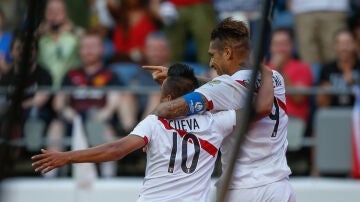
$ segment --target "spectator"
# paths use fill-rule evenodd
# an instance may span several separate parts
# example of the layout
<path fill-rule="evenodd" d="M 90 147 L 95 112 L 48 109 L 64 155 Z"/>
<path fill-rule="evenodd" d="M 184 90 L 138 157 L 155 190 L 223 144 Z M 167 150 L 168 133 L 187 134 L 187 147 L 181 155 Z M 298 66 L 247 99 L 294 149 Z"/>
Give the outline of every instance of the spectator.
<path fill-rule="evenodd" d="M 115 23 L 109 12 L 109 11 L 107 7 L 107 2 L 103 0 L 93 0 L 91 1 L 90 2 L 90 18 L 88 18 L 90 29 L 95 31 L 101 34 L 104 40 L 104 44 L 105 50 L 103 57 L 105 61 L 105 62 L 109 62 L 113 56 L 114 54 L 114 49 L 111 30 L 113 29 Z"/>
<path fill-rule="evenodd" d="M 8 33 L 9 32 L 4 32 L 3 27 L 5 19 L 5 16 L 2 10 L 0 10 L 0 77 L 1 79 L 1 75 L 8 72 L 9 68 L 8 64 L 10 63 L 10 46 L 12 39 L 12 34 Z"/>
<path fill-rule="evenodd" d="M 111 124 L 112 118 L 117 108 L 121 96 L 117 92 L 89 91 L 85 92 L 81 91 L 76 91 L 70 95 L 66 95 L 62 93 L 57 94 L 54 101 L 54 110 L 63 118 L 67 125 L 71 125 L 76 115 L 82 116 L 86 126 L 99 125 L 99 128 L 104 128 L 103 134 L 92 134 L 98 130 L 87 130 L 88 136 L 95 137 L 101 135 L 104 141 L 108 141 L 115 138 L 115 131 Z M 74 70 L 70 70 L 66 75 L 63 81 L 63 86 L 68 86 L 72 87 L 81 86 L 87 86 L 100 88 L 107 86 L 118 86 L 122 84 L 115 75 L 104 67 L 101 58 L 104 50 L 102 38 L 99 34 L 91 33 L 87 33 L 81 37 L 80 42 L 79 53 L 83 64 L 82 67 Z M 57 142 L 58 139 L 62 138 L 64 129 L 63 123 L 59 120 L 55 120 L 52 124 L 49 133 L 49 138 L 55 140 L 52 142 Z M 104 163 L 100 173 L 106 177 L 114 176 L 116 172 L 114 163 Z M 61 145 L 50 145 L 51 149 L 59 150 L 61 149 Z"/>
<path fill-rule="evenodd" d="M 50 97 L 48 93 L 42 92 L 37 91 L 39 86 L 51 86 L 52 82 L 49 73 L 41 67 L 36 63 L 37 45 L 37 40 L 33 44 L 33 48 L 31 58 L 30 57 L 31 63 L 30 70 L 27 76 L 25 81 L 23 81 L 26 87 L 25 88 L 21 106 L 23 111 L 22 116 L 21 114 L 22 119 L 19 124 L 23 127 L 25 122 L 31 118 L 31 119 L 43 122 L 45 124 L 39 124 L 43 127 L 38 129 L 40 130 L 34 131 L 23 131 L 26 133 L 34 133 L 34 137 L 37 137 L 39 142 L 41 141 L 42 133 L 45 129 L 45 126 L 50 123 L 52 116 L 52 111 L 49 102 Z M 0 82 L 0 86 L 7 88 L 10 94 L 12 93 L 15 88 L 14 84 L 19 81 L 20 63 L 21 58 L 21 54 L 23 47 L 23 36 L 19 34 L 15 35 L 11 43 L 11 51 L 12 63 L 8 66 L 10 67 L 8 72 L 1 77 Z"/>
<path fill-rule="evenodd" d="M 273 67 L 283 75 L 285 83 L 287 87 L 298 88 L 308 88 L 312 86 L 312 75 L 310 67 L 306 64 L 296 59 L 292 56 L 293 44 L 293 39 L 291 31 L 287 29 L 279 28 L 274 30 L 272 34 L 270 46 L 271 58 L 270 62 Z M 304 120 L 304 122 L 307 122 L 309 116 L 309 112 L 310 104 L 309 96 L 305 95 L 293 94 L 288 94 L 286 98 L 287 109 L 288 115 Z"/>
<path fill-rule="evenodd" d="M 277 0 L 277 3 L 275 4 L 274 13 L 273 19 L 272 26 L 273 29 L 285 27 L 290 29 L 294 27 L 294 18 L 290 10 L 290 1 L 286 0 Z"/>
<path fill-rule="evenodd" d="M 149 4 L 147 0 L 121 0 L 117 6 L 115 1 L 108 1 L 108 7 L 112 16 L 115 20 L 116 24 L 113 35 L 113 41 L 116 54 L 114 60 L 118 62 L 133 62 L 140 63 L 143 59 L 143 52 L 146 36 L 151 32 L 157 29 L 149 7 Z"/>
<path fill-rule="evenodd" d="M 360 63 L 356 56 L 356 44 L 353 36 L 351 32 L 346 29 L 342 29 L 335 34 L 334 40 L 335 46 L 335 50 L 337 54 L 337 59 L 334 61 L 323 66 L 320 77 L 320 86 L 326 88 L 331 88 L 339 90 L 348 89 L 357 82 L 360 77 Z M 317 103 L 319 107 L 338 106 L 353 106 L 355 97 L 352 95 L 332 95 L 318 94 L 317 99 Z"/>
<path fill-rule="evenodd" d="M 78 40 L 77 32 L 80 32 L 72 23 L 68 18 L 65 5 L 63 0 L 49 0 L 46 6 L 45 15 L 45 21 L 41 25 L 39 29 L 42 35 L 39 41 L 39 50 L 38 61 L 44 68 L 48 70 L 53 80 L 53 87 L 57 88 L 61 86 L 61 83 L 67 71 L 72 68 L 77 66 L 79 64 L 79 60 L 77 52 Z"/>
<path fill-rule="evenodd" d="M 144 53 L 145 59 L 145 65 L 160 66 L 170 66 L 170 61 L 169 63 L 171 53 L 169 41 L 164 33 L 160 32 L 153 32 L 147 36 L 145 43 Z M 133 127 L 138 121 L 137 115 L 140 114 L 141 120 L 149 114 L 153 110 L 160 100 L 160 96 L 159 92 L 153 92 L 146 96 L 139 96 L 133 95 L 129 98 L 131 103 L 140 103 L 136 105 L 126 106 L 125 105 L 126 109 L 120 109 L 123 114 L 122 117 L 127 117 L 124 124 L 126 126 L 125 130 L 129 131 L 133 129 Z M 130 82 L 130 85 L 150 87 L 155 87 L 159 85 L 153 80 L 151 75 L 148 71 L 144 70 L 139 70 L 138 72 Z M 136 107 L 140 106 L 140 108 Z M 139 113 L 141 110 L 141 114 Z"/>
<path fill-rule="evenodd" d="M 172 15 L 174 16 L 172 21 L 167 22 L 164 27 L 164 31 L 169 39 L 171 47 L 172 55 L 171 61 L 174 62 L 179 61 L 183 61 L 185 56 L 186 47 L 189 37 L 194 41 L 196 53 L 196 62 L 207 66 L 209 62 L 209 57 L 207 53 L 210 38 L 205 36 L 209 36 L 214 25 L 215 21 L 215 12 L 211 0 L 196 0 L 192 1 L 186 0 L 168 0 L 162 3 L 159 16 L 163 15 L 163 21 L 165 22 L 170 17 L 161 13 L 175 6 L 177 10 Z M 152 0 L 156 2 L 160 0 Z"/>
<path fill-rule="evenodd" d="M 298 41 L 300 58 L 308 64 L 312 65 L 314 73 L 316 79 L 318 79 L 319 65 L 329 62 L 335 58 L 335 53 L 333 50 L 333 36 L 336 31 L 346 26 L 347 13 L 349 9 L 349 4 L 348 0 L 339 0 L 335 1 L 327 0 L 291 0 L 291 9 L 295 19 L 295 25 L 296 37 Z"/>
<path fill-rule="evenodd" d="M 214 6 L 216 10 L 218 13 L 218 20 L 220 21 L 226 18 L 231 17 L 237 20 L 246 22 L 248 24 L 253 20 L 259 17 L 260 15 L 260 8 L 261 2 L 258 0 L 249 1 L 247 0 L 227 0 L 229 1 L 214 0 Z"/>
<path fill-rule="evenodd" d="M 357 58 L 360 58 L 360 18 L 356 18 L 358 19 L 352 21 L 351 24 L 351 29 L 354 35 L 354 37 L 356 44 L 356 50 Z"/>
<path fill-rule="evenodd" d="M 116 24 L 115 23 L 111 15 L 107 6 L 107 1 L 101 0 L 94 0 L 90 1 L 90 8 L 91 12 L 90 19 L 90 25 L 91 27 L 99 25 L 103 26 L 107 28 L 114 28 L 112 27 Z"/>

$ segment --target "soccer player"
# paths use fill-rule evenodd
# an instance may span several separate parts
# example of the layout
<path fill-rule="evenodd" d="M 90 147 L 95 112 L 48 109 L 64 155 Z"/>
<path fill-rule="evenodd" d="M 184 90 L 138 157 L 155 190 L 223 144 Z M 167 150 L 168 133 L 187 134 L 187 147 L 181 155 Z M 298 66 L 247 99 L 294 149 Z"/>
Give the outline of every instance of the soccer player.
<path fill-rule="evenodd" d="M 287 164 L 285 153 L 287 148 L 287 122 L 285 90 L 284 80 L 278 72 L 269 70 L 262 66 L 261 77 L 256 82 L 257 95 L 255 111 L 257 112 L 256 121 L 251 126 L 244 143 L 241 147 L 241 155 L 237 159 L 231 183 L 229 188 L 227 201 L 269 201 L 273 202 L 286 201 L 295 201 L 295 197 L 289 178 L 291 171 Z M 219 76 L 191 93 L 168 102 L 163 102 L 158 105 L 154 112 L 159 117 L 172 118 L 200 113 L 207 110 L 217 110 L 239 109 L 243 107 L 252 70 L 248 70 L 243 64 L 248 59 L 250 43 L 248 27 L 242 22 L 227 18 L 218 24 L 211 33 L 211 40 L 208 51 L 211 57 L 209 66 L 215 70 Z M 225 139 L 221 148 L 222 156 L 222 167 L 224 172 L 229 163 L 229 157 L 234 146 L 240 146 L 234 144 L 234 136 L 230 136 Z M 162 67 L 143 67 L 153 71 L 153 77 L 160 82 L 164 79 L 166 68 Z M 272 79 L 274 90 L 274 95 L 261 93 L 268 78 Z"/>
<path fill-rule="evenodd" d="M 112 161 L 120 159 L 129 153 L 142 147 L 147 146 L 147 164 L 145 177 L 139 200 L 137 201 L 209 201 L 210 185 L 210 181 L 219 148 L 224 138 L 231 133 L 236 122 L 237 115 L 233 109 L 228 111 L 222 111 L 214 114 L 207 112 L 202 115 L 196 115 L 179 119 L 173 119 L 167 120 L 154 115 L 149 115 L 141 122 L 136 127 L 128 136 L 116 141 L 91 148 L 83 150 L 64 152 L 57 152 L 42 150 L 42 154 L 37 155 L 32 158 L 37 161 L 32 164 L 37 167 L 36 171 L 48 172 L 55 168 L 71 163 L 94 162 Z M 197 81 L 192 70 L 185 65 L 175 64 L 169 68 L 168 77 L 164 82 L 161 91 L 161 102 L 171 100 L 192 91 L 198 86 Z M 270 87 L 267 93 L 271 93 L 274 90 Z M 271 86 L 271 81 L 268 85 Z"/>

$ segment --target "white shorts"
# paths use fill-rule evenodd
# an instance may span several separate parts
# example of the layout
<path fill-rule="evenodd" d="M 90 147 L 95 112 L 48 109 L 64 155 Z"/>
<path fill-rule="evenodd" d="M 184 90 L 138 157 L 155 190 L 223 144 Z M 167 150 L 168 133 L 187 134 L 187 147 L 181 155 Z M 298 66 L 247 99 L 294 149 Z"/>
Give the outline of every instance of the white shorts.
<path fill-rule="evenodd" d="M 228 191 L 227 202 L 260 202 L 294 202 L 296 201 L 295 197 L 295 193 L 288 179 L 284 179 L 279 181 L 262 186 L 253 188 L 236 189 L 232 189 Z"/>

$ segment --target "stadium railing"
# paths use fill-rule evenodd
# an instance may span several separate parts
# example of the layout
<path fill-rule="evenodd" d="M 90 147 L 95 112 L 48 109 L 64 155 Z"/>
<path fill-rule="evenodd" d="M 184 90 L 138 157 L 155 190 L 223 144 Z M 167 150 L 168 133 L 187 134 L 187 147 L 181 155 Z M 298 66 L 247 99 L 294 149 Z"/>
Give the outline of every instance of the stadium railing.
<path fill-rule="evenodd" d="M 315 114 L 314 132 L 315 130 L 318 136 L 314 136 L 311 134 L 305 137 L 303 131 L 305 130 L 306 124 L 302 123 L 297 120 L 290 119 L 288 136 L 289 144 L 288 151 L 297 151 L 304 147 L 311 147 L 320 148 L 316 154 L 319 159 L 331 159 L 332 156 L 325 158 L 327 154 L 322 148 L 325 148 L 328 140 L 322 138 L 325 137 L 321 131 L 322 122 L 321 117 L 327 117 L 327 115 L 318 117 L 316 112 Z M 142 86 L 118 87 L 112 86 L 110 87 L 99 88 L 79 87 L 68 87 L 56 90 L 48 87 L 39 87 L 39 91 L 47 92 L 51 94 L 54 94 L 58 92 L 69 93 L 90 93 L 93 91 L 107 91 L 128 92 L 138 94 L 150 94 L 148 93 L 159 91 L 160 87 L 146 87 Z M 313 87 L 305 89 L 289 88 L 286 89 L 287 94 L 299 94 L 313 96 L 319 93 L 333 95 L 344 95 L 354 94 L 353 89 L 325 89 L 318 87 Z M 42 146 L 48 144 L 50 140 L 44 136 L 36 143 L 31 143 L 32 139 L 23 138 L 5 141 L 0 135 L 0 144 L 5 143 L 14 146 L 25 147 L 32 151 L 37 151 Z M 71 137 L 63 137 L 63 146 L 71 146 Z M 322 160 L 316 163 L 318 168 L 322 169 L 327 162 L 323 165 Z M 0 93 L 4 94 L 9 89 L 5 88 L 0 88 Z M 344 151 L 342 156 L 347 155 L 344 159 L 350 159 L 348 151 L 345 155 Z M 332 109 L 322 109 L 321 112 L 326 114 L 326 111 Z M 346 141 L 346 144 L 340 144 L 343 145 L 347 145 L 350 149 L 349 141 Z M 350 128 L 345 128 L 341 131 L 346 131 L 351 130 Z M 341 171 L 348 170 L 349 164 Z M 346 127 L 343 125 L 338 125 L 338 127 Z M 341 141 L 345 139 L 337 139 L 337 141 Z M 30 141 L 31 145 L 28 145 Z"/>

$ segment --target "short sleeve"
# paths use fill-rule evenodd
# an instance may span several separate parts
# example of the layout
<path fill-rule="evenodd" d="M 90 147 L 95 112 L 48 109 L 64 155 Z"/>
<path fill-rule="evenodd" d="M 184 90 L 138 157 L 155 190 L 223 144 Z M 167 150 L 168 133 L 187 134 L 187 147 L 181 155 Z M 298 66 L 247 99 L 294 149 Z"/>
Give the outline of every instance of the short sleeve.
<path fill-rule="evenodd" d="M 213 79 L 213 80 L 207 83 L 195 90 L 197 92 L 201 94 L 206 97 L 210 104 L 210 110 L 217 110 L 215 111 L 223 110 L 238 109 L 244 106 L 247 91 L 246 87 L 239 84 L 228 75 L 223 75 Z"/>
<path fill-rule="evenodd" d="M 213 114 L 214 120 L 218 127 L 221 128 L 221 136 L 222 134 L 224 138 L 225 137 L 231 134 L 236 124 L 236 111 L 234 110 L 229 110 L 225 111 L 220 111 Z"/>
<path fill-rule="evenodd" d="M 137 125 L 130 134 L 131 135 L 135 135 L 141 137 L 145 140 L 146 144 L 147 144 L 151 141 L 153 130 L 153 126 L 155 122 L 155 117 L 157 117 L 153 115 L 149 115 Z"/>

